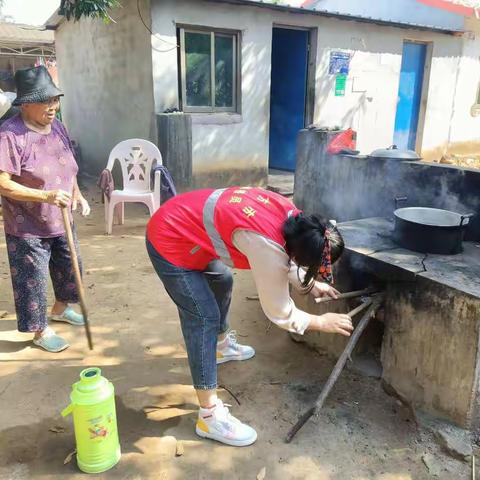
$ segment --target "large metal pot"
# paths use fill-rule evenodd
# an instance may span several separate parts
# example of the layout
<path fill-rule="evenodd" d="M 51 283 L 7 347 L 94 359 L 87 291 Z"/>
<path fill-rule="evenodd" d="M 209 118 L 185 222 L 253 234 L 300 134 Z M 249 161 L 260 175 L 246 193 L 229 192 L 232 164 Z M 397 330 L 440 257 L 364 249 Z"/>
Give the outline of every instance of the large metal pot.
<path fill-rule="evenodd" d="M 457 254 L 463 251 L 462 243 L 469 220 L 474 214 L 463 215 L 446 210 L 422 207 L 409 207 L 405 208 L 397 208 L 394 212 L 395 219 L 394 236 L 394 240 L 401 246 L 407 249 L 423 253 L 444 254 Z"/>

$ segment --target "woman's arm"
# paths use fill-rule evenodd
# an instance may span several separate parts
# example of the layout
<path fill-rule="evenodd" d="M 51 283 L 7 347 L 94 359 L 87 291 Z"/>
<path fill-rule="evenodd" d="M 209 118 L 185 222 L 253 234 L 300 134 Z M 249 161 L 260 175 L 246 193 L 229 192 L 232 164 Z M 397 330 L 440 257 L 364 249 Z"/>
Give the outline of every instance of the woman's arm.
<path fill-rule="evenodd" d="M 288 277 L 291 285 L 298 291 L 301 292 L 305 290 L 302 284 L 304 280 L 306 274 L 305 270 L 297 265 L 294 261 L 290 261 L 290 268 L 288 273 Z M 315 281 L 314 284 L 309 292 L 311 294 L 316 298 L 320 298 L 328 296 L 335 299 L 340 292 L 326 283 L 317 281 Z"/>
<path fill-rule="evenodd" d="M 62 190 L 53 190 L 47 191 L 29 188 L 19 184 L 11 179 L 12 175 L 6 172 L 0 171 L 0 195 L 15 200 L 25 202 L 39 202 L 53 204 L 59 206 L 59 207 L 68 205 L 71 199 L 71 195 L 69 193 Z"/>
<path fill-rule="evenodd" d="M 351 328 L 351 319 L 346 315 L 328 313 L 320 316 L 309 314 L 297 308 L 290 296 L 288 257 L 281 247 L 277 247 L 261 235 L 251 232 L 240 230 L 234 234 L 234 244 L 248 259 L 256 285 L 263 311 L 269 319 L 280 327 L 289 331 L 302 334 L 307 330 L 313 330 L 350 335 Z"/>
<path fill-rule="evenodd" d="M 81 207 L 81 214 L 84 216 L 88 216 L 91 210 L 89 205 L 87 201 L 83 196 L 78 185 L 77 178 L 76 176 L 75 178 L 73 190 L 73 194 L 72 209 L 74 212 L 77 208 L 77 204 L 79 203 Z"/>

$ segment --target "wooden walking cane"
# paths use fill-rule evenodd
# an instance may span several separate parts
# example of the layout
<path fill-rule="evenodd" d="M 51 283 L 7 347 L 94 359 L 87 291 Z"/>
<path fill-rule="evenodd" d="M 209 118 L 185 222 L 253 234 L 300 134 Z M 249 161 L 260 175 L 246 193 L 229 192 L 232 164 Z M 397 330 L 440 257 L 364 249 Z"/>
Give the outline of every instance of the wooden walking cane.
<path fill-rule="evenodd" d="M 85 294 L 79 266 L 77 254 L 74 242 L 72 230 L 69 217 L 68 207 L 61 207 L 64 225 L 71 257 L 71 260 L 74 272 L 75 282 L 79 298 L 80 307 L 84 320 L 84 325 L 89 348 L 91 350 L 93 350 L 93 343 L 88 318 L 88 313 L 85 301 Z"/>
<path fill-rule="evenodd" d="M 316 414 L 322 408 L 325 401 L 337 380 L 361 335 L 368 324 L 370 320 L 381 305 L 383 300 L 383 294 L 368 300 L 363 304 L 353 310 L 348 314 L 352 317 L 367 308 L 367 310 L 359 322 L 337 362 L 314 405 L 307 410 L 302 416 L 300 416 L 297 422 L 288 433 L 286 439 L 286 443 L 290 443 L 293 438 L 308 420 L 312 416 Z"/>

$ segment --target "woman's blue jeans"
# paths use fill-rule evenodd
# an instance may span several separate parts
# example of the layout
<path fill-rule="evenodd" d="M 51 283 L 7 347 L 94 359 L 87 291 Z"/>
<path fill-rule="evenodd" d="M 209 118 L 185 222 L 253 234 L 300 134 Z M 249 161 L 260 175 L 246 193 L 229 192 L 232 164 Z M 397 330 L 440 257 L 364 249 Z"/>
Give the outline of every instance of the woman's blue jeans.
<path fill-rule="evenodd" d="M 227 318 L 232 296 L 233 278 L 231 271 L 225 264 L 218 260 L 211 261 L 204 272 L 186 269 L 173 265 L 160 255 L 147 239 L 147 250 L 152 263 L 168 294 L 178 308 L 183 336 L 185 341 L 194 388 L 204 390 L 215 389 L 217 385 L 217 375 L 216 352 L 218 335 L 228 330 L 228 322 Z"/>

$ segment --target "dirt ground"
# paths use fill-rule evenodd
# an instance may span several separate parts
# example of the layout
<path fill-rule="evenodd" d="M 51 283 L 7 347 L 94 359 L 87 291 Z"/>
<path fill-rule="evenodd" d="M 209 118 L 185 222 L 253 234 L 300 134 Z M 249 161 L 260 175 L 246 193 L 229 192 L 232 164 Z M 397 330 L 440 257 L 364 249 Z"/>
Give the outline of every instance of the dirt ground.
<path fill-rule="evenodd" d="M 101 479 L 215 480 L 255 480 L 265 466 L 265 480 L 363 480 L 458 479 L 469 478 L 470 466 L 444 455 L 427 435 L 418 430 L 408 409 L 383 391 L 378 380 L 344 372 L 319 416 L 307 423 L 290 446 L 284 443 L 284 436 L 298 416 L 316 397 L 333 366 L 333 361 L 293 341 L 289 335 L 274 326 L 269 328 L 258 302 L 245 299 L 256 292 L 249 272 L 237 272 L 230 324 L 241 334 L 240 340 L 255 347 L 257 354 L 251 361 L 225 364 L 219 368 L 219 382 L 236 395 L 241 405 L 225 390 L 220 393 L 223 400 L 233 405 L 233 413 L 256 428 L 259 435 L 256 445 L 245 448 L 234 448 L 199 439 L 194 432 L 197 404 L 190 381 L 185 352 L 176 312 L 149 263 L 144 246 L 144 227 L 148 217 L 141 207 L 126 207 L 126 225 L 115 227 L 113 236 L 104 235 L 102 204 L 93 200 L 94 213 L 89 219 L 78 219 L 80 241 L 85 267 L 85 282 L 95 347 L 93 352 L 88 351 L 83 330 L 62 324 L 55 328 L 73 345 L 61 354 L 50 354 L 31 346 L 31 335 L 17 333 L 4 239 L 0 239 L 0 309 L 9 312 L 0 322 L 0 479 L 16 480 L 37 479 L 75 479 L 83 477 L 73 460 L 64 466 L 64 460 L 75 446 L 71 418 L 62 419 L 60 412 L 67 405 L 71 385 L 85 366 L 98 366 L 115 385 L 122 458 L 116 468 L 95 477 Z M 421 459 L 428 453 L 439 476 L 434 478 Z M 175 457 L 176 441 L 184 444 L 184 455 Z"/>

